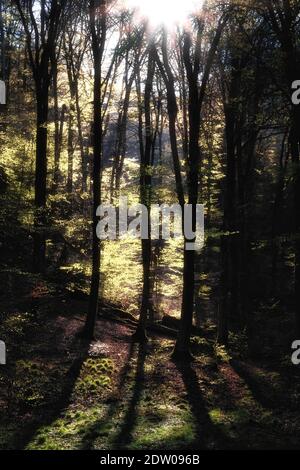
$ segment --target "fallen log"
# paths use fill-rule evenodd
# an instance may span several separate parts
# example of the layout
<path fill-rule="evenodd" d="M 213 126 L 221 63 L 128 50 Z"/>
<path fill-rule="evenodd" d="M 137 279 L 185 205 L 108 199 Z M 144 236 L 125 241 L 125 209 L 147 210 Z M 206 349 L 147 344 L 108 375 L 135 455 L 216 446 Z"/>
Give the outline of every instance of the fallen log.
<path fill-rule="evenodd" d="M 161 324 L 167 327 L 178 331 L 180 326 L 180 319 L 177 318 L 170 315 L 167 315 L 163 317 L 161 321 Z M 201 328 L 194 326 L 192 328 L 192 335 L 193 335 L 197 336 L 202 334 L 203 332 Z"/>
<path fill-rule="evenodd" d="M 121 311 L 121 315 L 117 314 L 120 313 L 114 309 L 110 309 L 107 305 L 104 309 L 102 305 L 99 313 L 99 317 L 110 321 L 114 321 L 118 323 L 124 324 L 131 327 L 136 328 L 138 324 L 138 321 L 131 314 L 127 312 Z M 174 338 L 177 336 L 178 331 L 164 325 L 160 322 L 153 323 L 148 322 L 146 326 L 147 331 L 150 331 L 164 336 L 168 336 Z"/>

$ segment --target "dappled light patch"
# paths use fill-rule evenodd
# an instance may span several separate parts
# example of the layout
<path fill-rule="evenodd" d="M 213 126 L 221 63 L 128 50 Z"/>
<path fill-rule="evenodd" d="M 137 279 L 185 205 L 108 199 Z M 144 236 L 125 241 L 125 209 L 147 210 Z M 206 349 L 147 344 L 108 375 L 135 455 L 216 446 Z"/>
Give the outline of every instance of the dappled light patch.
<path fill-rule="evenodd" d="M 114 371 L 114 364 L 112 360 L 107 358 L 102 358 L 97 359 L 93 358 L 88 358 L 82 365 L 81 371 L 74 390 L 74 393 L 79 396 L 82 401 L 87 400 L 92 396 L 101 396 L 106 391 L 111 389 L 112 385 L 112 375 Z"/>
<path fill-rule="evenodd" d="M 68 450 L 73 449 L 79 446 L 83 439 L 90 437 L 87 430 L 102 417 L 103 412 L 100 406 L 96 408 L 68 410 L 64 415 L 55 421 L 49 426 L 44 427 L 39 430 L 32 441 L 26 447 L 27 450 Z"/>
<path fill-rule="evenodd" d="M 241 408 L 231 411 L 214 408 L 208 413 L 214 425 L 220 427 L 228 438 L 237 439 L 239 435 L 242 441 L 242 427 L 248 427 L 252 420 L 251 416 L 247 410 Z"/>
<path fill-rule="evenodd" d="M 25 335 L 26 329 L 32 326 L 32 322 L 34 319 L 34 315 L 30 312 L 18 312 L 14 313 L 10 313 L 5 319 L 0 328 L 4 332 L 5 336 L 8 335 L 12 335 L 16 341 Z"/>
<path fill-rule="evenodd" d="M 133 443 L 127 447 L 132 450 L 168 449 L 170 450 L 179 448 L 184 449 L 190 448 L 194 444 L 196 437 L 195 425 L 191 413 L 171 405 L 163 407 L 156 406 L 153 412 L 149 412 L 145 411 L 138 424 L 133 436 Z"/>
<path fill-rule="evenodd" d="M 217 344 L 215 344 L 214 349 L 214 354 L 218 362 L 223 363 L 229 363 L 231 359 L 230 353 L 229 353 L 227 348 L 225 346 Z"/>
<path fill-rule="evenodd" d="M 89 356 L 94 357 L 105 356 L 109 354 L 110 348 L 108 344 L 98 341 L 96 342 L 94 342 L 90 345 L 88 353 Z M 90 363 L 89 360 L 86 362 Z"/>

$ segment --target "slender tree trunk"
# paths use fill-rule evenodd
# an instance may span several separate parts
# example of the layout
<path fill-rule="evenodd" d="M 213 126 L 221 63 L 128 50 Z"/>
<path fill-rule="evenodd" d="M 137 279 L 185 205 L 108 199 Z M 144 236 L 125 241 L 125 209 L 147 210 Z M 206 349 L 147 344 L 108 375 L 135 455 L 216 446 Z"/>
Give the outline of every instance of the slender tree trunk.
<path fill-rule="evenodd" d="M 47 177 L 47 141 L 48 135 L 47 131 L 48 113 L 48 100 L 49 86 L 39 88 L 37 95 L 37 119 L 36 142 L 36 159 L 35 182 L 35 214 L 34 227 L 35 231 L 34 236 L 34 251 L 33 255 L 34 269 L 35 272 L 44 272 L 46 260 L 46 237 L 45 233 L 46 223 L 46 199 Z"/>
<path fill-rule="evenodd" d="M 155 52 L 155 58 L 163 78 L 167 91 L 167 103 L 169 126 L 169 133 L 171 148 L 174 170 L 176 185 L 177 196 L 179 203 L 183 209 L 185 201 L 181 170 L 181 165 L 180 161 L 177 141 L 176 122 L 178 113 L 178 109 L 175 88 L 175 80 L 169 62 L 167 48 L 166 34 L 165 31 L 163 35 L 162 46 L 163 64 L 162 64 L 156 51 Z"/>
<path fill-rule="evenodd" d="M 273 295 L 277 295 L 278 288 L 277 281 L 278 262 L 280 245 L 278 238 L 281 232 L 280 221 L 280 212 L 282 209 L 284 194 L 285 181 L 288 158 L 284 156 L 289 154 L 286 151 L 287 131 L 282 140 L 281 148 L 280 163 L 278 170 L 277 180 L 276 184 L 274 204 L 273 206 L 272 225 L 271 241 L 272 245 L 272 269 L 271 273 L 272 279 L 272 291 Z"/>
<path fill-rule="evenodd" d="M 73 172 L 74 162 L 75 140 L 76 136 L 75 129 L 75 112 L 76 114 L 75 105 L 75 88 L 73 79 L 70 79 L 70 103 L 69 107 L 68 128 L 68 160 L 67 183 L 67 192 L 71 194 L 73 189 Z"/>
<path fill-rule="evenodd" d="M 140 311 L 139 322 L 135 333 L 132 340 L 139 342 L 147 342 L 146 328 L 146 324 L 151 305 L 151 226 L 150 222 L 151 214 L 152 171 L 151 162 L 151 153 L 153 142 L 151 115 L 151 97 L 155 68 L 154 46 L 150 44 L 148 66 L 144 97 L 145 119 L 145 150 L 141 153 L 140 176 L 140 193 L 141 203 L 147 207 L 148 227 L 148 239 L 142 239 L 143 284 L 142 299 Z"/>
<path fill-rule="evenodd" d="M 60 160 L 62 144 L 63 136 L 64 122 L 66 110 L 66 106 L 65 103 L 59 111 L 58 88 L 58 78 L 57 57 L 55 57 L 52 62 L 53 82 L 54 108 L 55 139 L 54 146 L 54 164 L 53 189 L 54 193 L 56 191 L 61 179 L 60 166 Z"/>
<path fill-rule="evenodd" d="M 60 151 L 59 144 L 59 136 L 60 124 L 59 115 L 58 92 L 58 78 L 57 61 L 56 57 L 52 62 L 53 82 L 53 86 L 54 108 L 54 116 L 55 136 L 54 141 L 55 139 L 54 146 L 54 169 L 53 186 L 53 190 L 57 190 L 56 189 L 58 183 L 59 163 L 59 155 Z"/>
<path fill-rule="evenodd" d="M 100 0 L 100 10 L 96 9 L 96 1 L 90 0 L 90 19 L 92 38 L 92 42 L 94 66 L 94 99 L 93 110 L 94 114 L 93 131 L 93 224 L 92 247 L 92 270 L 91 285 L 89 303 L 89 308 L 85 326 L 85 334 L 89 339 L 93 338 L 98 310 L 100 281 L 101 245 L 96 232 L 98 221 L 96 212 L 101 203 L 101 180 L 102 158 L 102 140 L 103 136 L 101 80 L 102 72 L 102 60 L 106 36 L 106 0 Z"/>
<path fill-rule="evenodd" d="M 188 171 L 188 202 L 192 207 L 192 226 L 194 233 L 196 230 L 196 208 L 198 201 L 199 184 L 198 182 L 200 163 L 200 146 L 199 148 L 200 127 L 201 103 L 199 99 L 198 85 L 198 75 L 197 71 L 192 72 L 190 69 L 191 65 L 190 49 L 191 45 L 189 37 L 186 35 L 184 50 L 184 61 L 189 73 L 189 155 L 188 162 L 189 166 Z M 181 315 L 180 327 L 177 340 L 173 354 L 173 359 L 178 360 L 190 360 L 192 357 L 190 351 L 190 341 L 194 309 L 195 271 L 195 250 L 189 251 L 186 244 L 191 241 L 185 239 L 184 252 L 183 292 L 182 308 Z"/>
<path fill-rule="evenodd" d="M 187 250 L 187 244 L 191 242 L 190 240 L 185 240 L 184 251 L 183 293 L 182 308 L 179 333 L 173 354 L 173 359 L 178 360 L 188 360 L 192 359 L 190 351 L 190 340 L 193 321 L 195 289 L 195 250 Z M 192 226 L 194 233 L 196 230 L 196 208 L 198 201 L 198 167 L 200 159 L 199 136 L 200 138 L 200 124 L 198 116 L 196 112 L 198 100 L 196 95 L 191 93 L 190 98 L 190 129 L 189 152 L 190 170 L 188 179 L 189 193 L 189 198 L 188 203 L 192 206 L 193 214 Z"/>
<path fill-rule="evenodd" d="M 225 200 L 223 230 L 224 234 L 221 239 L 221 261 L 222 265 L 221 286 L 221 300 L 218 313 L 218 326 L 217 341 L 219 344 L 227 346 L 228 338 L 228 316 L 235 300 L 235 291 L 237 288 L 234 270 L 237 268 L 235 260 L 235 256 L 237 252 L 236 239 L 237 225 L 237 188 L 236 137 L 236 122 L 238 115 L 238 110 L 236 101 L 240 87 L 240 75 L 237 62 L 233 61 L 229 90 L 228 103 L 224 104 L 225 122 L 226 156 L 226 179 Z M 226 100 L 225 95 L 222 99 Z"/>
<path fill-rule="evenodd" d="M 49 2 L 49 10 L 48 15 L 46 12 L 45 3 L 41 1 L 40 8 L 40 30 L 37 22 L 34 7 L 38 8 L 35 2 L 26 2 L 26 11 L 24 4 L 19 0 L 13 0 L 16 6 L 20 16 L 26 35 L 27 49 L 30 65 L 35 83 L 35 89 L 37 105 L 36 162 L 35 195 L 35 217 L 34 224 L 35 226 L 33 258 L 34 270 L 41 273 L 45 270 L 46 258 L 46 239 L 45 235 L 46 215 L 47 159 L 47 132 L 49 97 L 49 91 L 51 79 L 50 63 L 56 52 L 56 43 L 59 32 L 60 22 L 61 16 L 66 6 L 66 0 L 55 1 Z"/>
<path fill-rule="evenodd" d="M 131 91 L 134 79 L 134 72 L 126 88 L 126 92 L 124 100 L 123 109 L 122 119 L 120 132 L 119 151 L 119 158 L 117 164 L 115 179 L 116 181 L 115 186 L 116 192 L 116 196 L 119 193 L 125 158 L 126 154 L 127 144 L 127 137 L 126 139 L 128 117 L 130 98 Z"/>
<path fill-rule="evenodd" d="M 54 173 L 54 187 L 57 188 L 61 180 L 60 162 L 61 152 L 63 140 L 64 125 L 66 109 L 66 105 L 63 105 L 61 109 L 59 121 L 57 140 L 55 143 L 55 152 Z"/>
<path fill-rule="evenodd" d="M 189 98 L 188 114 L 189 116 L 189 144 L 187 180 L 188 182 L 188 202 L 192 209 L 192 227 L 194 234 L 196 231 L 196 220 L 199 189 L 199 176 L 201 172 L 202 161 L 199 142 L 200 136 L 201 112 L 208 82 L 215 55 L 221 36 L 224 27 L 228 17 L 221 17 L 206 60 L 201 82 L 199 84 L 201 48 L 201 37 L 202 31 L 200 23 L 194 52 L 192 58 L 191 49 L 192 45 L 190 35 L 185 33 L 183 49 L 183 60 L 188 78 Z M 178 335 L 173 354 L 173 360 L 184 360 L 188 361 L 192 359 L 190 348 L 190 340 L 193 320 L 195 287 L 195 263 L 196 255 L 194 250 L 192 251 L 187 250 L 187 244 L 191 240 L 185 240 L 184 255 L 183 297 L 180 326 Z"/>

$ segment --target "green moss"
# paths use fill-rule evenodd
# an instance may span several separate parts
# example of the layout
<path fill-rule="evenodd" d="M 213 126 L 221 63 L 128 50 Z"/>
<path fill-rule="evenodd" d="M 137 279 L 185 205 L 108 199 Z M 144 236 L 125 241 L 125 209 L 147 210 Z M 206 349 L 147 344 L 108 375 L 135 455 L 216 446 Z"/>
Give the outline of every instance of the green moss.
<path fill-rule="evenodd" d="M 155 407 L 152 404 L 151 409 L 147 408 L 143 415 L 140 417 L 135 430 L 132 443 L 127 447 L 132 450 L 145 449 L 175 449 L 179 447 L 183 449 L 189 447 L 196 440 L 195 424 L 190 411 L 185 407 L 167 405 L 167 406 L 160 405 Z"/>
<path fill-rule="evenodd" d="M 221 409 L 218 408 L 211 410 L 209 413 L 210 418 L 214 425 L 215 424 L 222 424 L 224 421 L 226 415 L 225 414 Z"/>
<path fill-rule="evenodd" d="M 246 409 L 242 408 L 238 408 L 234 410 L 223 410 L 219 408 L 215 408 L 209 411 L 209 415 L 211 420 L 214 425 L 219 427 L 225 435 L 233 439 L 240 438 L 245 434 L 247 434 L 249 428 L 249 424 L 252 419 L 251 414 Z"/>
<path fill-rule="evenodd" d="M 72 412 L 68 411 L 50 425 L 40 429 L 34 438 L 28 445 L 26 449 L 29 450 L 62 450 L 75 449 L 80 447 L 83 440 L 91 438 L 92 434 L 91 430 L 103 416 L 103 409 L 100 407 L 92 407 L 94 408 L 80 410 L 76 412 Z M 97 431 L 93 431 L 95 435 L 97 435 Z"/>
<path fill-rule="evenodd" d="M 182 424 L 184 425 L 162 427 L 154 430 L 137 439 L 129 448 L 133 450 L 144 449 L 176 449 L 180 446 L 181 449 L 187 448 L 193 443 L 195 439 L 195 435 L 193 427 L 188 424 Z"/>
<path fill-rule="evenodd" d="M 29 406 L 39 406 L 45 403 L 48 397 L 57 390 L 58 382 L 54 379 L 58 371 L 53 371 L 51 367 L 48 368 L 41 364 L 31 361 L 20 360 L 16 362 L 15 371 L 16 369 L 14 384 L 13 383 L 14 399 L 21 404 Z"/>
<path fill-rule="evenodd" d="M 109 390 L 112 385 L 112 375 L 114 371 L 114 366 L 113 361 L 107 358 L 98 358 L 96 359 L 90 358 L 83 364 L 80 376 L 76 384 L 75 389 L 75 393 L 85 396 L 100 394 L 105 390 Z"/>

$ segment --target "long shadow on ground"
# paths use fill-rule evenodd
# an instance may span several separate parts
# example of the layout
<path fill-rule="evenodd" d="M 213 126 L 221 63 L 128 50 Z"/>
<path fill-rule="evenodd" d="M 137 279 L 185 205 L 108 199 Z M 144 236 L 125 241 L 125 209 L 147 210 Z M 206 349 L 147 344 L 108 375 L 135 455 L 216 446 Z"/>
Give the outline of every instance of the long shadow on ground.
<path fill-rule="evenodd" d="M 60 372 L 60 382 L 55 384 L 55 387 L 48 397 L 44 406 L 33 409 L 31 418 L 20 431 L 18 431 L 10 438 L 9 448 L 14 449 L 25 449 L 41 426 L 46 426 L 52 423 L 70 403 L 73 390 L 80 373 L 83 364 L 88 356 L 89 345 L 88 341 L 75 337 L 71 344 L 71 348 L 76 348 L 77 353 L 71 364 L 67 364 Z"/>
<path fill-rule="evenodd" d="M 117 435 L 114 440 L 115 446 L 122 447 L 127 446 L 133 441 L 132 433 L 134 429 L 137 419 L 137 409 L 141 398 L 142 390 L 143 392 L 145 378 L 144 373 L 144 367 L 146 355 L 146 348 L 148 347 L 142 344 L 139 347 L 138 354 L 136 371 L 132 396 L 129 403 L 123 422 Z"/>
<path fill-rule="evenodd" d="M 195 420 L 197 437 L 196 447 L 200 450 L 211 449 L 215 448 L 220 449 L 229 447 L 228 439 L 224 435 L 211 421 L 201 389 L 199 385 L 198 378 L 195 370 L 190 364 L 177 362 L 176 367 L 181 376 L 183 382 L 187 393 L 187 398 L 190 408 Z"/>
<path fill-rule="evenodd" d="M 99 436 L 99 432 L 107 423 L 111 421 L 117 412 L 120 401 L 120 395 L 123 391 L 127 381 L 131 368 L 130 362 L 134 355 L 135 349 L 135 345 L 132 343 L 130 346 L 124 365 L 121 370 L 118 381 L 116 385 L 116 390 L 115 395 L 110 398 L 109 404 L 104 416 L 85 429 L 85 436 L 81 443 L 82 444 L 78 447 L 82 450 L 88 450 L 92 449 L 96 438 Z"/>

